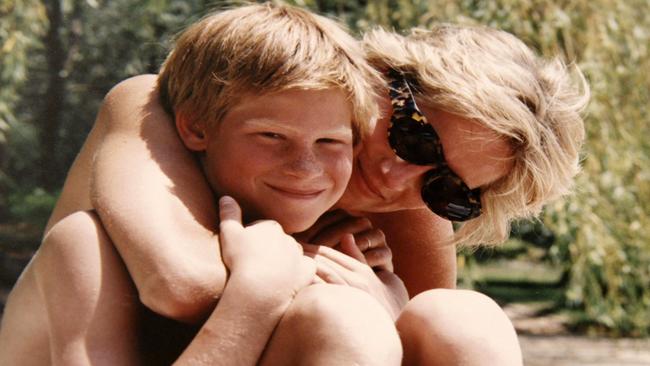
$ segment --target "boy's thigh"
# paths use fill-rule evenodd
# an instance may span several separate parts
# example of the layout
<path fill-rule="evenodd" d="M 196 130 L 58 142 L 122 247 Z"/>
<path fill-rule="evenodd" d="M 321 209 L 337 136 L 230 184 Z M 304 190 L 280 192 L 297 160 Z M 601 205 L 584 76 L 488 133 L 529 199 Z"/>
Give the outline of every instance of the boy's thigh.
<path fill-rule="evenodd" d="M 90 211 L 71 214 L 60 221 L 49 230 L 34 260 L 34 270 L 40 292 L 43 298 L 50 325 L 50 343 L 54 360 L 58 357 L 67 357 L 60 362 L 83 362 L 113 364 L 134 364 L 137 346 L 136 331 L 137 315 L 139 304 L 137 293 L 124 264 L 95 213 Z"/>

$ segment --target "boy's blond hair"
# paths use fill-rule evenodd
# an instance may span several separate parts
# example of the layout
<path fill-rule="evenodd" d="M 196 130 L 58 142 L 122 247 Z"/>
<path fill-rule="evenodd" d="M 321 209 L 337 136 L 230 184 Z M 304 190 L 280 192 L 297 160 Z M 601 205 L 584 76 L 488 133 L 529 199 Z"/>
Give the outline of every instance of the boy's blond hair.
<path fill-rule="evenodd" d="M 545 203 L 569 192 L 575 175 L 579 172 L 579 154 L 585 135 L 581 113 L 589 100 L 589 88 L 578 67 L 569 68 L 559 59 L 548 61 L 539 58 L 521 41 L 509 33 L 485 27 L 458 26 L 445 24 L 430 30 L 415 29 L 405 36 L 377 29 L 366 34 L 364 42 L 369 62 L 379 69 L 391 68 L 403 72 L 414 81 L 420 103 L 478 122 L 496 133 L 495 137 L 509 141 L 513 152 L 513 168 L 506 176 L 482 189 L 483 214 L 461 226 L 455 237 L 456 242 L 462 244 L 495 244 L 507 239 L 511 220 L 537 215 Z"/>
<path fill-rule="evenodd" d="M 168 55 L 157 80 L 163 104 L 174 115 L 183 114 L 189 118 L 211 124 L 219 122 L 240 99 L 252 94 L 259 95 L 291 89 L 313 89 L 340 88 L 348 95 L 353 115 L 353 128 L 356 138 L 367 133 L 370 121 L 376 117 L 377 109 L 373 93 L 380 78 L 375 70 L 366 63 L 361 45 L 335 21 L 292 6 L 265 3 L 239 7 L 211 14 L 186 29 L 177 39 L 173 51 Z"/>

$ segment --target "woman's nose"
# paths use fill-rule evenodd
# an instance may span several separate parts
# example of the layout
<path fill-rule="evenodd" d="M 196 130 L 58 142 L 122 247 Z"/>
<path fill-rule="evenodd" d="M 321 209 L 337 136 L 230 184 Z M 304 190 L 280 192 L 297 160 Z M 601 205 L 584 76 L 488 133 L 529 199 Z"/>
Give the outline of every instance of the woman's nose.
<path fill-rule="evenodd" d="M 421 176 L 426 172 L 432 169 L 431 166 L 411 164 L 405 161 L 395 156 L 396 157 L 384 159 L 384 160 L 380 162 L 380 170 L 383 175 L 385 185 L 391 189 L 400 190 L 419 184 Z"/>

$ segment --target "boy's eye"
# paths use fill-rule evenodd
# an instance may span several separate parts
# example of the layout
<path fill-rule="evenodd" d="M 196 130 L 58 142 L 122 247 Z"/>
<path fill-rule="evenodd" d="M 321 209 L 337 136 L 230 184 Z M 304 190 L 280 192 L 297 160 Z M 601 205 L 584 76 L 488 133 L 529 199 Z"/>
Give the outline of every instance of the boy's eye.
<path fill-rule="evenodd" d="M 330 144 L 345 144 L 348 142 L 343 139 L 335 138 L 321 138 L 317 140 L 317 143 Z"/>
<path fill-rule="evenodd" d="M 322 143 L 330 144 L 335 143 L 340 143 L 341 141 L 331 138 L 321 138 L 317 140 L 317 142 Z"/>
<path fill-rule="evenodd" d="M 281 139 L 283 136 L 280 134 L 272 132 L 262 132 L 258 134 L 261 136 L 270 139 Z"/>

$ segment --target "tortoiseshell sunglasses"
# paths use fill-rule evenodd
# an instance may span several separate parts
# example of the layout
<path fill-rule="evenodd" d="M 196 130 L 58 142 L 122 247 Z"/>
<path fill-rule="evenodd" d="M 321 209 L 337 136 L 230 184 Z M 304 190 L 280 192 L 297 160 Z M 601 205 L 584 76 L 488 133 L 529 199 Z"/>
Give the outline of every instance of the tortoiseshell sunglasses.
<path fill-rule="evenodd" d="M 471 189 L 463 182 L 461 178 L 450 169 L 444 157 L 443 149 L 438 135 L 418 108 L 409 83 L 403 74 L 394 70 L 388 72 L 390 90 L 389 93 L 391 100 L 393 111 L 388 132 L 389 143 L 394 152 L 402 159 L 410 163 L 418 165 L 432 165 L 433 169 L 425 173 L 421 193 L 422 199 L 435 214 L 453 221 L 465 221 L 481 215 L 480 188 Z"/>

